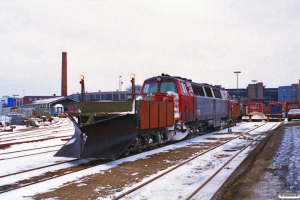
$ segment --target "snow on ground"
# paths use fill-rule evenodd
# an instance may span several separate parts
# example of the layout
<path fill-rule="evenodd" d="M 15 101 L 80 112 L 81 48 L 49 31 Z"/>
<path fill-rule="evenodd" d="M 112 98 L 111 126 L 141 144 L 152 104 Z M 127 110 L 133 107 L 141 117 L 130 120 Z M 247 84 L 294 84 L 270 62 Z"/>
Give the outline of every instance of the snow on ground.
<path fill-rule="evenodd" d="M 102 170 L 106 170 L 116 166 L 124 162 L 128 162 L 144 158 L 151 155 L 185 146 L 189 143 L 189 144 L 201 142 L 212 142 L 215 140 L 206 140 L 204 139 L 216 137 L 220 138 L 224 137 L 232 137 L 231 134 L 216 135 L 213 133 L 205 135 L 157 149 L 114 161 L 77 172 L 50 180 L 46 182 L 42 182 L 34 185 L 1 194 L 0 195 L 0 199 L 26 199 L 25 197 L 32 196 L 38 193 L 42 193 L 59 187 L 68 182 L 77 181 L 79 178 L 96 173 L 101 173 Z M 190 184 L 203 181 L 204 177 L 210 174 L 213 168 L 217 168 L 217 164 L 208 160 L 216 160 L 214 156 L 218 155 L 217 149 L 215 152 L 192 162 L 181 170 L 180 168 L 180 174 L 186 175 L 187 174 L 191 174 L 190 178 L 182 181 Z M 68 160 L 65 158 L 54 158 L 51 153 L 40 157 L 30 157 L 25 159 L 20 162 L 16 163 L 8 161 L 2 164 L 3 161 L 0 162 L 1 173 L 5 174 L 28 169 L 28 166 L 32 167 L 46 165 L 50 163 L 54 163 L 59 160 Z M 266 122 L 253 122 L 251 123 L 242 123 L 237 126 L 231 128 L 231 132 L 246 132 Z M 234 149 L 238 149 L 251 141 L 244 138 L 238 138 L 230 145 L 221 148 Z M 150 191 L 144 191 L 146 196 L 148 195 L 152 196 L 155 189 L 159 195 L 163 192 L 160 187 L 161 183 L 154 186 Z M 273 129 L 281 123 L 276 122 L 268 122 L 263 131 L 267 131 L 271 128 Z M 180 177 L 171 174 L 165 181 L 169 183 L 176 183 L 176 180 Z M 205 173 L 199 175 L 194 171 L 192 174 L 191 171 L 197 167 L 195 166 L 206 169 Z M 238 155 L 239 161 L 236 161 L 236 165 L 242 161 L 249 152 L 249 150 L 245 150 L 244 154 L 239 156 Z M 247 134 L 253 137 L 255 137 L 262 132 L 262 130 L 254 130 Z M 7 179 L 1 179 L 1 186 L 13 182 Z M 39 173 L 44 173 L 42 169 L 40 172 L 28 173 L 27 176 L 35 176 Z M 228 177 L 232 170 L 228 170 L 227 172 L 223 172 L 223 177 Z M 232 153 L 218 149 L 224 154 L 228 155 L 229 158 Z M 56 169 L 67 167 L 66 165 L 56 166 Z M 217 132 L 219 133 L 224 133 L 229 130 L 225 129 L 223 130 Z M 236 166 L 233 163 L 229 168 L 233 170 Z M 166 192 L 165 195 L 172 197 L 172 195 Z M 181 186 L 174 184 L 173 187 L 179 187 Z M 217 163 L 222 163 L 222 158 L 219 162 Z M 149 177 L 144 180 L 145 181 L 152 177 Z M 15 146 L 11 148 L 17 149 Z M 180 188 L 176 189 L 180 192 Z M 131 187 L 137 186 L 135 185 Z"/>
<path fill-rule="evenodd" d="M 300 193 L 300 170 L 299 172 L 300 160 L 299 154 L 300 146 L 300 129 L 299 125 L 294 127 L 290 127 L 288 131 L 284 133 L 283 139 L 280 147 L 278 151 L 274 157 L 274 159 L 272 163 L 272 167 L 275 169 L 284 169 L 285 172 L 286 170 L 286 174 L 276 174 L 279 172 L 275 170 L 275 174 L 279 176 L 280 177 L 285 177 L 285 181 L 288 191 L 284 191 L 286 192 L 290 192 L 291 191 Z"/>
<path fill-rule="evenodd" d="M 185 198 L 194 191 L 212 175 L 219 169 L 222 169 L 221 173 L 216 177 L 207 185 L 198 192 L 197 197 L 193 197 L 193 199 L 211 199 L 217 190 L 225 181 L 251 151 L 255 146 L 250 146 L 247 148 L 240 154 L 223 170 L 222 165 L 235 155 L 235 151 L 225 151 L 228 150 L 237 150 L 242 148 L 252 141 L 238 138 L 229 142 L 225 145 L 219 147 L 198 158 L 191 161 L 186 165 L 183 166 L 176 170 L 169 173 L 162 178 L 158 179 L 135 192 L 125 196 L 124 199 L 160 199 L 163 195 L 166 200 Z M 257 135 L 258 132 L 261 133 L 268 130 L 273 127 L 278 125 L 281 123 L 268 123 L 263 128 L 263 132 L 261 129 L 252 131 L 248 134 L 253 135 Z M 233 127 L 233 130 L 242 130 L 240 129 L 248 130 L 248 124 L 245 123 L 237 127 Z M 123 191 L 114 195 L 117 196 L 137 186 L 134 185 L 129 187 Z M 167 187 L 160 187 L 163 185 L 167 185 Z M 200 140 L 193 139 L 195 142 Z M 220 131 L 224 133 L 224 130 Z M 140 185 L 144 183 L 139 183 Z M 258 123 L 254 125 L 260 124 Z"/>

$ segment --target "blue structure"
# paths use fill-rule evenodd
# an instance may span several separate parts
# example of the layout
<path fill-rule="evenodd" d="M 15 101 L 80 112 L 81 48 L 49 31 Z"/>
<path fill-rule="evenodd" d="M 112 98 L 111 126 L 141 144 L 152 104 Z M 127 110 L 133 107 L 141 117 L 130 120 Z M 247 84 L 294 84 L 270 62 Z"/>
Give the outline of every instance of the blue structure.
<path fill-rule="evenodd" d="M 298 84 L 293 84 L 290 86 L 282 86 L 278 87 L 278 101 L 280 102 L 297 101 L 298 101 L 298 95 L 299 93 Z"/>
<path fill-rule="evenodd" d="M 2 98 L 0 98 L 0 103 L 1 103 L 3 107 L 14 107 L 15 105 L 15 98 L 7 96 L 2 96 Z"/>
<path fill-rule="evenodd" d="M 7 106 L 10 107 L 14 107 L 14 98 L 7 98 Z"/>

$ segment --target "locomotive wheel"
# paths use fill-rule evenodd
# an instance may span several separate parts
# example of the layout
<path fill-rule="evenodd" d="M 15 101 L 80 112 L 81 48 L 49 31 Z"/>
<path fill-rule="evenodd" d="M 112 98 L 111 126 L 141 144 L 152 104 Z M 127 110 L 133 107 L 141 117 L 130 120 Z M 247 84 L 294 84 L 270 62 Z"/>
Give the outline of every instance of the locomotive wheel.
<path fill-rule="evenodd" d="M 148 150 L 150 150 L 155 149 L 155 145 L 151 144 L 148 146 Z"/>
<path fill-rule="evenodd" d="M 142 148 L 138 149 L 137 148 L 136 153 L 141 153 L 142 152 Z"/>
<path fill-rule="evenodd" d="M 125 157 L 129 156 L 130 152 L 127 148 L 123 153 L 123 157 Z"/>

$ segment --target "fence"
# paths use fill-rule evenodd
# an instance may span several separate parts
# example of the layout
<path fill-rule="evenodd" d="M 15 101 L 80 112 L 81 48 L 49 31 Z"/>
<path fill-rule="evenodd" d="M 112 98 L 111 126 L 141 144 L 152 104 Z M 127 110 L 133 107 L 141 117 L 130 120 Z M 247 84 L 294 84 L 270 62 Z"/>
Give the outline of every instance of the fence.
<path fill-rule="evenodd" d="M 33 114 L 34 110 L 31 108 L 25 108 L 19 109 L 15 112 L 11 112 L 11 108 L 9 106 L 8 108 L 4 108 L 0 109 L 0 121 L 4 126 L 6 123 L 7 122 L 12 125 L 17 125 L 21 124 L 24 117 L 31 117 Z"/>

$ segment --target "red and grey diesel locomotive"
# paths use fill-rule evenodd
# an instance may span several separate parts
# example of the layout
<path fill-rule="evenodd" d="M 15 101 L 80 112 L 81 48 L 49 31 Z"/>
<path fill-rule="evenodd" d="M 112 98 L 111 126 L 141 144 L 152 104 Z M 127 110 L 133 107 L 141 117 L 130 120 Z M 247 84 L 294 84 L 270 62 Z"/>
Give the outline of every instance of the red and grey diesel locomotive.
<path fill-rule="evenodd" d="M 162 101 L 166 100 L 170 101 L 174 101 L 174 95 L 175 93 L 178 103 L 178 116 L 176 121 L 181 127 L 186 125 L 191 128 L 199 128 L 204 129 L 208 127 L 219 128 L 226 126 L 229 119 L 236 121 L 241 115 L 240 104 L 231 101 L 229 94 L 227 91 L 218 87 L 207 84 L 202 84 L 196 83 L 189 79 L 163 74 L 162 75 L 145 80 L 140 93 L 141 99 L 147 99 L 148 96 L 152 97 L 151 100 L 158 101 Z M 176 107 L 175 109 L 175 115 L 176 113 Z"/>
<path fill-rule="evenodd" d="M 218 87 L 202 83 L 196 83 L 189 79 L 164 74 L 150 78 L 144 81 L 139 95 L 136 99 L 127 101 L 81 101 L 80 104 L 81 113 L 78 119 L 79 124 L 74 121 L 75 132 L 71 139 L 54 155 L 56 156 L 82 158 L 116 159 L 122 155 L 127 155 L 132 152 L 139 152 L 144 149 L 153 147 L 169 141 L 176 141 L 197 136 L 205 129 L 210 127 L 217 129 L 229 126 L 241 116 L 241 108 L 239 103 L 232 102 L 227 91 Z"/>

